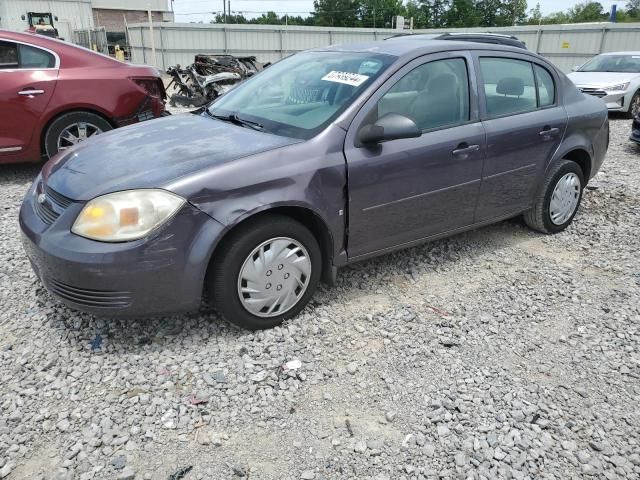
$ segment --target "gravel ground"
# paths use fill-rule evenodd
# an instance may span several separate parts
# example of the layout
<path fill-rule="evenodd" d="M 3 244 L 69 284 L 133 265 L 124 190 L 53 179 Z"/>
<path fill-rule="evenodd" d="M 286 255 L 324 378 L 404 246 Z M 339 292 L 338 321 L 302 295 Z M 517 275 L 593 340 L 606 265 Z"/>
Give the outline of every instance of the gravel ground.
<path fill-rule="evenodd" d="M 336 288 L 321 288 L 309 309 L 280 328 L 258 333 L 239 331 L 206 310 L 191 315 L 133 321 L 100 320 L 59 306 L 38 284 L 20 247 L 17 213 L 23 195 L 38 169 L 32 166 L 0 167 L 0 242 L 0 479 L 167 479 L 182 468 L 192 466 L 184 479 L 290 479 L 559 478 L 640 478 L 640 236 L 640 150 L 627 141 L 631 122 L 612 118 L 612 142 L 604 168 L 590 186 L 574 224 L 561 235 L 545 236 L 531 232 L 518 219 L 341 269 Z"/>

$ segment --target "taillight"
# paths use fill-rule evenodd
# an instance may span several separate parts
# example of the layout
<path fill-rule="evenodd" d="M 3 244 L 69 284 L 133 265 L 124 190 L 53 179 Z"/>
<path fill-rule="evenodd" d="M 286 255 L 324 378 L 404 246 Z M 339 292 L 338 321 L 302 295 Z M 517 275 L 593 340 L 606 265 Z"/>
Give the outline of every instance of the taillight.
<path fill-rule="evenodd" d="M 149 96 L 157 98 L 164 98 L 164 87 L 162 84 L 160 79 L 156 78 L 131 78 L 132 81 L 145 90 L 145 91 Z"/>

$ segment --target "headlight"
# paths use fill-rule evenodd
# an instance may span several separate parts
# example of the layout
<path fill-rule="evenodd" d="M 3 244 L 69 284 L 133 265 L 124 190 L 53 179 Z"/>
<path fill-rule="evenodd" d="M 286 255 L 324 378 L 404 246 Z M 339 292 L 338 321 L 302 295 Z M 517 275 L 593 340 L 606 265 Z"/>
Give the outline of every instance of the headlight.
<path fill-rule="evenodd" d="M 622 91 L 627 90 L 631 82 L 627 82 L 625 83 L 603 87 L 603 90 L 608 91 Z"/>
<path fill-rule="evenodd" d="M 135 240 L 143 237 L 173 216 L 185 203 L 185 199 L 172 193 L 162 190 L 145 189 L 117 192 L 98 197 L 88 202 L 78 216 L 71 230 L 75 234 L 91 239 L 106 242 L 119 242 Z"/>

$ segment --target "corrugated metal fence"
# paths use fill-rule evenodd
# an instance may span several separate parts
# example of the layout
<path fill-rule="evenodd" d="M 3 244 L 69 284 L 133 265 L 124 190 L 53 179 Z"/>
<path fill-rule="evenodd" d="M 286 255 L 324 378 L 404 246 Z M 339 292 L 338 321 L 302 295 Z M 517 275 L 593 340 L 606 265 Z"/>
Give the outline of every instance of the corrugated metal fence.
<path fill-rule="evenodd" d="M 153 25 L 154 43 L 156 54 L 154 60 L 149 24 L 130 24 L 128 32 L 134 62 L 154 65 L 164 70 L 169 66 L 177 64 L 187 65 L 193 62 L 194 55 L 200 53 L 228 53 L 236 55 L 252 55 L 262 62 L 274 61 L 292 53 L 306 49 L 342 43 L 353 43 L 383 39 L 397 33 L 397 30 L 379 29 L 284 26 L 160 23 Z M 526 43 L 529 49 L 548 58 L 565 72 L 600 53 L 640 48 L 640 23 L 624 24 L 601 23 L 596 24 L 550 25 L 494 28 L 454 29 L 445 30 L 449 32 L 489 32 L 515 35 Z M 444 30 L 414 30 L 414 33 L 438 33 Z"/>

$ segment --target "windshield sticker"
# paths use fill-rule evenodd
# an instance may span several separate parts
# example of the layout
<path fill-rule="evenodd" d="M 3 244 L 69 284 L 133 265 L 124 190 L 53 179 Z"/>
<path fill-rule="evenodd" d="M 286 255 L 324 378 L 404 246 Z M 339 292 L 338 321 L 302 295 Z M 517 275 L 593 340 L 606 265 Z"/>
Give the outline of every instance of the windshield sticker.
<path fill-rule="evenodd" d="M 331 71 L 320 80 L 346 84 L 353 86 L 359 86 L 367 80 L 369 79 L 369 76 L 363 75 L 357 73 L 336 71 Z"/>

